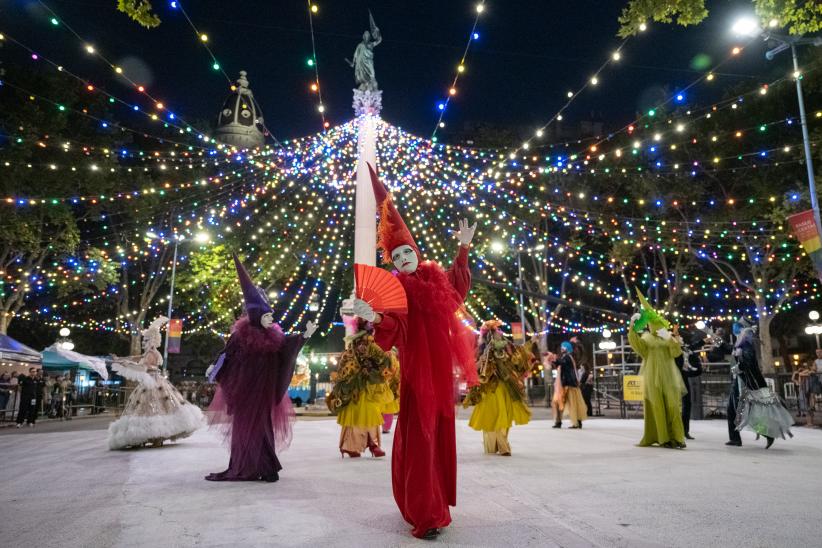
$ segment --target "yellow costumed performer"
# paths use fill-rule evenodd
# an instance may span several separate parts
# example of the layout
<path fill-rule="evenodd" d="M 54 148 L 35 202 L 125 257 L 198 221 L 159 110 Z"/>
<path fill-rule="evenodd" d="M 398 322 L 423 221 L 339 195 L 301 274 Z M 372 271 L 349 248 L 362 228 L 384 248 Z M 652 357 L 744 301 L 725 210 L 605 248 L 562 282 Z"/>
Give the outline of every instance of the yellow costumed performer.
<path fill-rule="evenodd" d="M 681 412 L 681 399 L 687 391 L 674 359 L 682 354 L 681 344 L 675 326 L 671 332 L 671 324 L 652 308 L 643 295 L 637 290 L 638 297 L 642 308 L 641 312 L 633 315 L 628 333 L 629 344 L 642 359 L 640 373 L 643 383 L 644 434 L 639 446 L 657 445 L 672 448 L 685 448 L 685 435 Z"/>
<path fill-rule="evenodd" d="M 464 407 L 475 406 L 469 421 L 469 427 L 483 432 L 485 453 L 511 456 L 511 449 L 508 439 L 509 428 L 514 424 L 523 425 L 529 423 L 531 414 L 525 403 L 525 390 L 523 379 L 530 372 L 532 357 L 527 347 L 519 347 L 506 340 L 499 330 L 500 321 L 491 320 L 484 323 L 481 329 L 478 351 L 479 385 L 472 386 L 463 403 Z"/>
<path fill-rule="evenodd" d="M 329 410 L 336 415 L 338 424 L 342 427 L 339 448 L 342 456 L 360 457 L 367 447 L 374 457 L 383 457 L 385 453 L 381 448 L 380 430 L 383 425 L 383 413 L 387 409 L 394 409 L 393 402 L 399 397 L 391 390 L 390 381 L 398 370 L 398 362 L 394 352 L 385 352 L 374 342 L 372 325 L 362 320 L 358 320 L 358 330 L 354 335 L 345 338 L 346 348 L 340 357 L 337 373 L 332 373 L 333 389 L 326 399 Z"/>

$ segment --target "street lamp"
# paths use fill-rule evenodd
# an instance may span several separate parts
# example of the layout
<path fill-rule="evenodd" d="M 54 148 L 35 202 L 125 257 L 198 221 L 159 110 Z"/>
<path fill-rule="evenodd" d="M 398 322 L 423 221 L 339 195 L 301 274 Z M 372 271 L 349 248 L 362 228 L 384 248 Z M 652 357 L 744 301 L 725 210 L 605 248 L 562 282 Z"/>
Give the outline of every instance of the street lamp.
<path fill-rule="evenodd" d="M 182 234 L 174 233 L 171 238 L 174 244 L 173 251 L 172 269 L 168 301 L 167 316 L 170 322 L 172 315 L 173 303 L 176 275 L 176 267 L 179 243 L 186 239 Z M 162 370 L 164 374 L 167 368 L 169 338 L 167 332 L 164 343 Z M 194 239 L 198 243 L 204 244 L 210 241 L 210 235 L 205 232 L 199 232 Z M 149 230 L 144 235 L 151 240 L 157 239 L 165 242 L 161 235 Z"/>
<path fill-rule="evenodd" d="M 752 37 L 760 36 L 766 41 L 773 40 L 780 44 L 765 53 L 766 59 L 772 60 L 780 53 L 790 48 L 792 55 L 799 109 L 811 203 L 818 232 L 822 228 L 822 224 L 816 190 L 810 142 L 809 138 L 802 86 L 802 75 L 799 68 L 795 46 L 804 45 L 822 46 L 822 37 L 807 38 L 799 36 L 782 35 L 762 28 L 753 17 L 744 17 L 737 20 L 732 27 L 732 31 L 737 34 Z M 771 21 L 768 26 L 773 28 L 779 22 Z"/>
<path fill-rule="evenodd" d="M 805 327 L 805 333 L 808 335 L 815 335 L 816 347 L 818 350 L 820 347 L 820 342 L 819 335 L 822 334 L 822 324 L 814 323 Z M 808 312 L 809 319 L 813 322 L 817 322 L 820 317 L 820 313 L 815 310 Z"/>
<path fill-rule="evenodd" d="M 522 249 L 517 249 L 517 261 L 518 277 L 519 303 L 518 301 L 520 319 L 522 332 L 522 342 L 525 343 L 525 324 L 524 301 L 523 287 L 522 264 L 521 258 L 523 251 Z M 505 250 L 505 246 L 502 242 L 496 241 L 491 243 L 491 250 L 496 253 L 501 254 Z"/>

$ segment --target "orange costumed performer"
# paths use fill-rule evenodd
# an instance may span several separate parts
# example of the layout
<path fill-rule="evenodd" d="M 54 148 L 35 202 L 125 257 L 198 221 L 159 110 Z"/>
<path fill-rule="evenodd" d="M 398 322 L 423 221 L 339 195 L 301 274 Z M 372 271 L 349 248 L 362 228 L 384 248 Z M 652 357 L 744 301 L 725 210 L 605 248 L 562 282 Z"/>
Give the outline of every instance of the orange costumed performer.
<path fill-rule="evenodd" d="M 369 165 L 376 200 L 380 215 L 378 246 L 383 252 L 383 261 L 395 265 L 397 277 L 407 293 L 408 314 L 376 313 L 368 303 L 357 298 L 353 302 L 353 314 L 375 324 L 375 340 L 385 351 L 395 347 L 399 350 L 401 380 L 400 411 L 392 449 L 392 482 L 394 497 L 405 520 L 413 526 L 412 534 L 419 538 L 433 538 L 451 522 L 449 507 L 456 505 L 455 376 L 455 367 L 470 385 L 477 383 L 474 359 L 474 335 L 461 320 L 464 300 L 470 288 L 471 278 L 468 266 L 468 249 L 476 228 L 463 219 L 456 234 L 461 245 L 452 267 L 446 271 L 436 262 L 422 260 L 421 253 L 386 189 Z"/>

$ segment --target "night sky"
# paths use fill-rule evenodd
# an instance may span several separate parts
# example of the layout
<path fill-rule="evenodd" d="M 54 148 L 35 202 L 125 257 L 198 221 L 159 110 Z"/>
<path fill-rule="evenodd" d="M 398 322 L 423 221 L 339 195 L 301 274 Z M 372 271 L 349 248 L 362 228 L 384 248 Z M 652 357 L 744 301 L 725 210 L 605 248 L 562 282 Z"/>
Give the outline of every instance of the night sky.
<path fill-rule="evenodd" d="M 520 0 L 489 1 L 478 26 L 479 38 L 470 51 L 466 71 L 444 119 L 451 129 L 473 121 L 534 128 L 548 119 L 565 100 L 566 91 L 578 88 L 617 45 L 617 18 L 623 2 L 616 0 L 532 1 Z M 384 1 L 318 0 L 319 12 L 314 18 L 319 73 L 329 120 L 333 125 L 350 119 L 353 72 L 342 59 L 351 55 L 368 24 L 367 9 L 371 8 L 385 40 L 376 50 L 376 75 L 383 93 L 383 118 L 417 134 L 430 136 L 437 119 L 436 104 L 445 97 L 473 21 L 475 1 L 449 0 Z M 198 29 L 208 34 L 210 46 L 231 78 L 246 69 L 269 128 L 281 140 L 316 133 L 320 128 L 316 96 L 308 90 L 314 73 L 306 64 L 311 48 L 306 2 L 260 0 L 182 0 Z M 153 94 L 187 119 L 214 119 L 228 90 L 224 76 L 211 68 L 212 61 L 179 11 L 171 9 L 166 0 L 155 0 L 156 10 L 164 21 L 159 28 L 146 30 L 116 10 L 116 0 L 43 0 L 73 28 L 119 66 L 142 65 L 143 79 Z M 711 15 L 702 25 L 686 29 L 660 24 L 626 44 L 619 68 L 605 70 L 598 87 L 583 93 L 566 114 L 567 120 L 602 119 L 608 128 L 617 128 L 632 120 L 635 113 L 693 81 L 699 75 L 691 67 L 695 57 L 704 53 L 716 62 L 724 57 L 735 43 L 727 30 L 734 16 L 752 8 L 749 0 L 710 2 Z M 50 15 L 34 0 L 0 0 L 0 29 L 71 70 L 104 86 L 120 98 L 136 102 L 138 95 L 113 78 L 109 68 L 84 52 L 82 44 L 66 30 L 50 24 Z M 687 100 L 705 104 L 741 81 L 751 87 L 789 69 L 787 56 L 770 63 L 763 58 L 764 45 L 756 44 L 720 71 L 723 75 L 710 86 L 702 85 L 690 92 Z M 20 54 L 11 43 L 0 54 Z M 126 111 L 120 119 L 128 124 Z M 13 71 L 5 76 L 13 82 Z"/>

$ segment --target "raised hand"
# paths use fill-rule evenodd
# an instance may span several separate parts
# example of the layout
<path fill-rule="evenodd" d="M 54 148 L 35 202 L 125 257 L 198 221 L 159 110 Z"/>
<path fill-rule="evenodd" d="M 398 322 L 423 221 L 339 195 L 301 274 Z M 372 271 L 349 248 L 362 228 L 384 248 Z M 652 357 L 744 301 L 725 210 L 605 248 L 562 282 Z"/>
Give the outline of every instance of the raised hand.
<path fill-rule="evenodd" d="M 475 222 L 473 226 L 469 226 L 468 219 L 463 219 L 459 221 L 459 229 L 456 234 L 457 238 L 462 246 L 468 246 L 471 242 L 475 234 L 476 229 L 477 225 Z"/>
<path fill-rule="evenodd" d="M 311 338 L 311 337 L 315 332 L 317 328 L 317 324 L 312 321 L 308 321 L 305 330 L 303 334 L 303 338 L 307 340 Z"/>
<path fill-rule="evenodd" d="M 376 314 L 370 304 L 367 302 L 358 298 L 354 299 L 353 308 L 354 315 L 363 319 L 369 322 L 373 322 L 376 318 Z"/>

